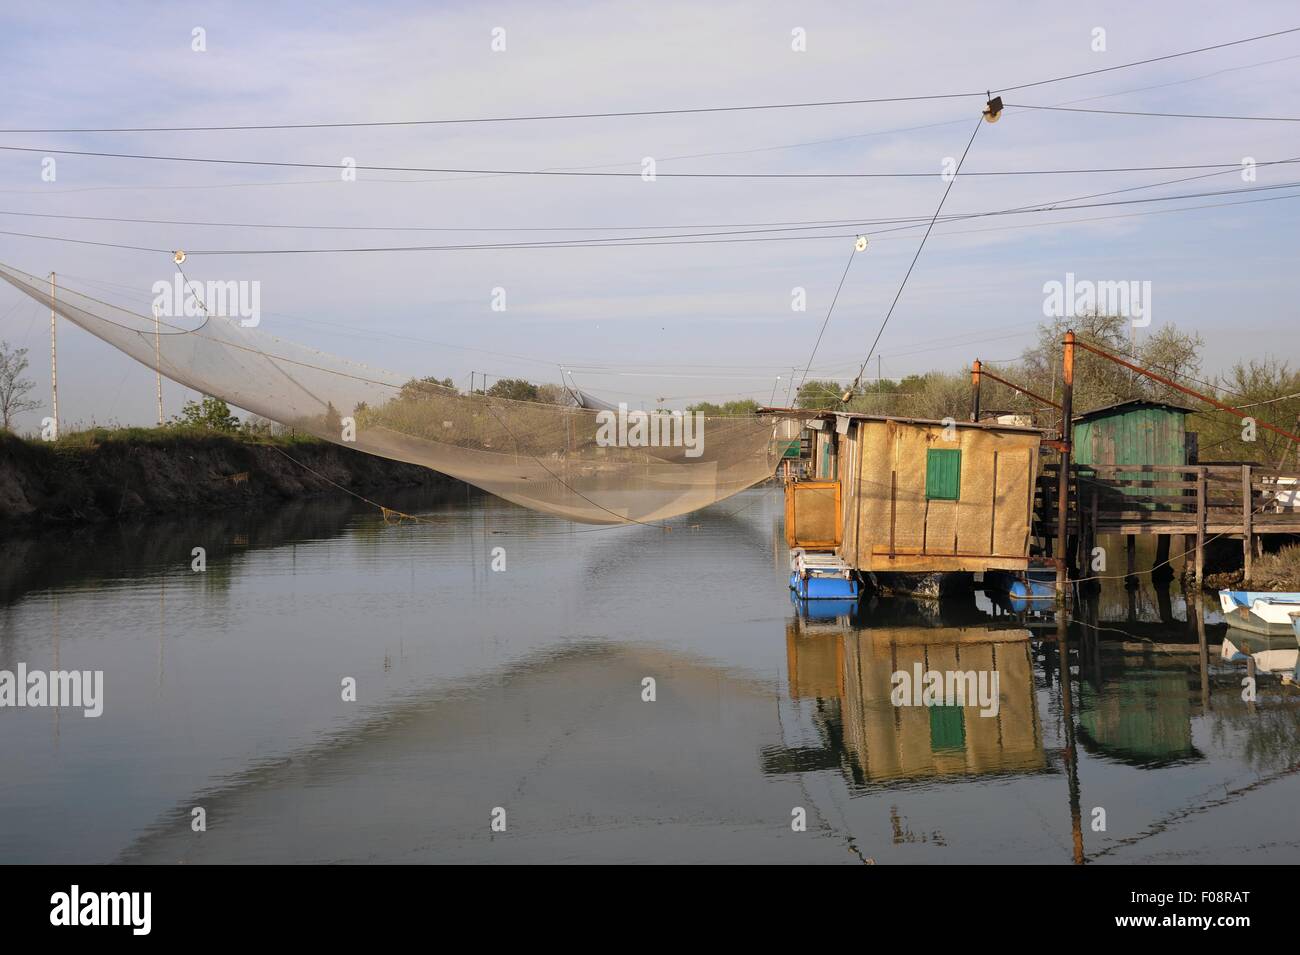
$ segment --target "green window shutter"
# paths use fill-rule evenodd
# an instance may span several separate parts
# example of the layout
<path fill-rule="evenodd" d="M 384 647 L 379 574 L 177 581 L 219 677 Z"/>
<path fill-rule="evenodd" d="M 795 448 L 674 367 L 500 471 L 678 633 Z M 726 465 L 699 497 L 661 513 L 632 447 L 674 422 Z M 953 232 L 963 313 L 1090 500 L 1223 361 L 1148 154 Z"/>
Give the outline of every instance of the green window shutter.
<path fill-rule="evenodd" d="M 961 449 L 927 449 L 926 487 L 926 500 L 958 500 L 960 488 L 961 456 Z"/>
<path fill-rule="evenodd" d="M 929 706 L 931 741 L 932 751 L 960 749 L 965 747 L 964 715 L 962 707 L 953 705 Z"/>

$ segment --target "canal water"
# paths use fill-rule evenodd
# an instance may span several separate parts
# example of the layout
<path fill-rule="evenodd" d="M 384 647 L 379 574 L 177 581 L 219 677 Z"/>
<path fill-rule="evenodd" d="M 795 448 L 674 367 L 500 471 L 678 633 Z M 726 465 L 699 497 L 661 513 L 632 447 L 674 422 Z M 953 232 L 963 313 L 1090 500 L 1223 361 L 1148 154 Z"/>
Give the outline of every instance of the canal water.
<path fill-rule="evenodd" d="M 468 493 L 385 500 L 422 520 L 395 524 L 350 500 L 299 502 L 271 512 L 67 531 L 0 542 L 0 670 L 103 670 L 103 715 L 93 719 L 72 708 L 0 708 L 0 862 L 645 862 L 1026 863 L 1297 862 L 1300 850 L 1291 822 L 1300 799 L 1300 720 L 1296 689 L 1261 674 L 1255 700 L 1243 700 L 1244 667 L 1218 659 L 1225 627 L 1207 604 L 1205 628 L 1189 621 L 1181 593 L 1110 579 L 1066 630 L 1065 662 L 1051 616 L 1003 612 L 981 593 L 940 605 L 871 597 L 855 607 L 797 608 L 790 599 L 779 490 L 763 487 L 661 527 L 584 528 Z M 891 699 L 895 673 L 996 672 L 996 705 L 897 706 Z M 201 546 L 207 569 L 191 569 Z"/>

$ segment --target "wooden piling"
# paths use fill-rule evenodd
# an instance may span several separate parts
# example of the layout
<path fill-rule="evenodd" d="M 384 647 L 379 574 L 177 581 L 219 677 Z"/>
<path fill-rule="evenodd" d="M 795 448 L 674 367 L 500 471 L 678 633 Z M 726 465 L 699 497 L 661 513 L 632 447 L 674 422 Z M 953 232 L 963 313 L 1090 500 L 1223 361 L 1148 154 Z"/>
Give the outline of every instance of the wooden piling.
<path fill-rule="evenodd" d="M 1197 466 L 1197 501 L 1196 524 L 1195 563 L 1195 581 L 1198 588 L 1203 580 L 1204 572 L 1204 551 L 1207 519 L 1206 470 L 1205 466 Z"/>
<path fill-rule="evenodd" d="M 1245 581 L 1249 581 L 1252 574 L 1253 542 L 1252 524 L 1253 513 L 1252 476 L 1251 465 L 1242 465 L 1242 505 L 1244 577 Z"/>
<path fill-rule="evenodd" d="M 1169 564 L 1170 550 L 1170 535 L 1162 534 L 1157 536 L 1156 554 L 1153 563 L 1152 571 L 1154 575 L 1163 576 L 1168 576 L 1170 572 Z"/>

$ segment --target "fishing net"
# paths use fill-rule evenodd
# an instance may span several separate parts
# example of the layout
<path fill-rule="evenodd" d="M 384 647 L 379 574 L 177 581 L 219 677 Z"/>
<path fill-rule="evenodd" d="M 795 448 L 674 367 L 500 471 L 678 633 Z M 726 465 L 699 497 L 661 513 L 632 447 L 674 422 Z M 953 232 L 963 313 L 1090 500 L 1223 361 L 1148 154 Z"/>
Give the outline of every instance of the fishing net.
<path fill-rule="evenodd" d="M 147 317 L 60 286 L 52 291 L 49 281 L 0 264 L 0 277 L 78 326 L 177 383 L 307 434 L 383 457 L 421 465 L 462 480 L 522 506 L 585 523 L 606 524 L 649 522 L 687 513 L 726 498 L 772 476 L 797 424 L 756 415 L 715 416 L 627 411 L 578 395 L 572 406 L 459 393 L 456 389 L 361 364 L 278 338 L 226 318 L 201 317 L 191 329 L 174 320 Z"/>

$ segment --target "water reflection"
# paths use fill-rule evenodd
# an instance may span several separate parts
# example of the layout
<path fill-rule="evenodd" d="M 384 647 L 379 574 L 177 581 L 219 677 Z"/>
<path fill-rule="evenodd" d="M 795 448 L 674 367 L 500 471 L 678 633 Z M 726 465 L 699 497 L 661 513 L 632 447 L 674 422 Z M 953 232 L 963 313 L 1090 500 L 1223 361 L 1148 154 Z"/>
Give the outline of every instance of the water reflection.
<path fill-rule="evenodd" d="M 99 721 L 28 710 L 0 712 L 0 760 L 14 769 L 0 778 L 0 861 L 623 861 L 876 862 L 1295 861 L 1300 852 L 1279 825 L 1300 797 L 1300 733 L 1295 690 L 1261 677 L 1258 700 L 1242 700 L 1243 666 L 1219 658 L 1225 625 L 1174 587 L 1107 581 L 1062 621 L 1051 610 L 1015 615 L 982 594 L 940 602 L 874 598 L 791 608 L 779 497 L 758 489 L 728 506 L 660 528 L 583 529 L 477 497 L 391 503 L 430 522 L 393 527 L 346 501 L 324 499 L 272 512 L 54 534 L 0 544 L 0 664 L 104 668 L 109 705 Z M 997 673 L 998 714 L 980 717 L 977 707 L 893 706 L 892 675 L 916 668 Z M 208 577 L 189 573 L 190 549 L 198 542 L 209 548 Z M 357 676 L 362 703 L 340 703 L 339 676 Z M 487 826 L 493 806 L 508 808 L 510 833 L 494 835 Z M 508 573 L 492 572 L 488 555 L 499 545 L 509 554 Z M 205 806 L 210 832 L 192 833 L 189 811 Z M 791 830 L 792 808 L 807 810 L 808 831 Z M 657 679 L 657 701 L 642 700 L 645 677 Z M 1107 829 L 1092 828 L 1096 809 L 1107 810 Z"/>
<path fill-rule="evenodd" d="M 957 775 L 971 776 L 1042 772 L 1048 769 L 1036 701 L 1028 630 L 993 630 L 986 627 L 854 626 L 850 615 L 824 621 L 797 614 L 788 623 L 786 633 L 790 698 L 814 703 L 814 719 L 824 740 L 821 750 L 777 748 L 763 753 L 768 772 L 802 771 L 811 765 L 842 768 L 853 785 Z M 995 715 L 981 716 L 981 703 L 970 698 L 963 706 L 898 706 L 890 699 L 895 688 L 894 673 L 969 671 L 997 675 L 998 701 Z"/>

